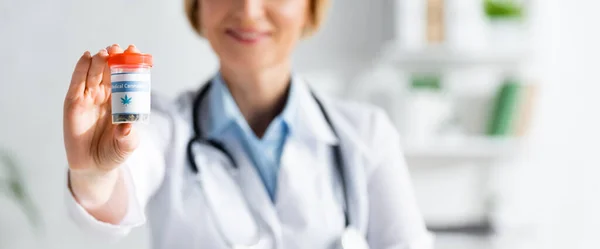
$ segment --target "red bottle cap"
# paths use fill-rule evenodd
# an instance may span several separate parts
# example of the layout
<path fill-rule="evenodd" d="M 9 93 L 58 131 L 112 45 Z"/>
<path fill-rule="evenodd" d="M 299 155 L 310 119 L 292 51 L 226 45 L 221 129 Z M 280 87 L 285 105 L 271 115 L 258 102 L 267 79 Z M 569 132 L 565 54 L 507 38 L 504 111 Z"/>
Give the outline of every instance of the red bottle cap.
<path fill-rule="evenodd" d="M 138 49 L 134 45 L 130 45 L 123 53 L 114 54 L 108 57 L 108 65 L 111 66 L 119 65 L 124 66 L 138 67 L 142 66 L 151 67 L 153 66 L 152 56 L 150 54 L 146 54 L 140 53 Z"/>

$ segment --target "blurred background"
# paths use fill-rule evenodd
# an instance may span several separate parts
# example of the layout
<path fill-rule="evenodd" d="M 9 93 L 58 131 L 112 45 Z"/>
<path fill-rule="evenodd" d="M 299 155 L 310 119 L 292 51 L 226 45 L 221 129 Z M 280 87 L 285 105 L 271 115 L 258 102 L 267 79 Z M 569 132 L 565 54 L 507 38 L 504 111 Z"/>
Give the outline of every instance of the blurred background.
<path fill-rule="evenodd" d="M 487 249 L 548 248 L 600 248 L 600 162 L 598 150 L 600 146 L 600 89 L 598 63 L 600 56 L 600 37 L 594 23 L 600 23 L 599 2 L 586 0 L 334 0 L 325 27 L 314 37 L 301 43 L 294 59 L 296 72 L 305 76 L 314 87 L 339 98 L 371 102 L 385 109 L 396 124 L 403 138 L 405 156 L 411 172 L 419 203 L 429 227 L 437 236 L 436 248 Z M 0 248 L 150 248 L 146 229 L 135 230 L 128 238 L 115 244 L 95 241 L 81 233 L 67 217 L 64 202 L 67 166 L 62 141 L 62 103 L 75 62 L 85 49 L 93 52 L 114 43 L 135 45 L 154 56 L 153 89 L 171 97 L 183 90 L 196 87 L 216 72 L 217 61 L 208 44 L 192 32 L 183 15 L 183 1 L 131 0 L 80 1 L 72 0 L 0 0 L 0 239 Z"/>

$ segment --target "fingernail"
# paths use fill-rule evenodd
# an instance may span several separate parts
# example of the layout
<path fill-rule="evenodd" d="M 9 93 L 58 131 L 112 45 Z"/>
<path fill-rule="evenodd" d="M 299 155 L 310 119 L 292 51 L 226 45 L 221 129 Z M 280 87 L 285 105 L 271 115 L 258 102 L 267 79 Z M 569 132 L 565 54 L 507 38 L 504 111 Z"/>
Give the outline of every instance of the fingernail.
<path fill-rule="evenodd" d="M 108 50 L 109 50 L 114 47 L 119 47 L 119 45 L 115 43 L 115 44 L 110 45 L 105 48 Z"/>
<path fill-rule="evenodd" d="M 108 53 L 106 49 L 102 48 L 104 49 L 100 49 L 98 53 L 101 55 L 106 55 Z"/>
<path fill-rule="evenodd" d="M 87 56 L 86 57 L 91 55 L 89 51 L 86 50 L 83 54 L 83 56 Z"/>
<path fill-rule="evenodd" d="M 132 128 L 130 125 L 124 124 L 122 125 L 120 126 L 122 127 L 118 127 L 122 130 L 123 133 L 121 134 L 123 135 L 122 138 L 126 138 L 127 137 L 131 134 Z"/>
<path fill-rule="evenodd" d="M 126 137 L 130 135 L 131 134 L 131 130 L 133 129 L 130 128 L 126 130 L 124 134 L 124 137 Z"/>

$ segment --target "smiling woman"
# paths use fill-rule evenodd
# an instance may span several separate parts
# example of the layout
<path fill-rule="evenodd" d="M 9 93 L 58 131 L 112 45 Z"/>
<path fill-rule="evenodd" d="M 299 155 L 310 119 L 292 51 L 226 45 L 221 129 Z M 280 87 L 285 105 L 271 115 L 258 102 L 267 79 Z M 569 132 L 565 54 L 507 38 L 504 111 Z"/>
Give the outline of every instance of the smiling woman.
<path fill-rule="evenodd" d="M 173 101 L 160 98 L 157 92 L 152 99 L 152 121 L 148 126 L 116 125 L 110 122 L 110 98 L 103 90 L 113 85 L 106 64 L 108 56 L 125 52 L 118 44 L 94 54 L 84 53 L 75 67 L 64 108 L 64 138 L 69 164 L 69 207 L 74 218 L 82 227 L 105 237 L 121 237 L 150 220 L 154 248 L 266 248 L 375 248 L 429 249 L 433 244 L 416 204 L 406 165 L 402 157 L 398 133 L 383 111 L 372 106 L 333 99 L 312 90 L 307 82 L 292 73 L 291 56 L 297 42 L 315 32 L 322 23 L 329 0 L 184 0 L 190 24 L 210 43 L 219 60 L 219 71 L 201 87 L 183 93 Z M 119 104 L 135 105 L 135 96 L 124 96 Z"/>

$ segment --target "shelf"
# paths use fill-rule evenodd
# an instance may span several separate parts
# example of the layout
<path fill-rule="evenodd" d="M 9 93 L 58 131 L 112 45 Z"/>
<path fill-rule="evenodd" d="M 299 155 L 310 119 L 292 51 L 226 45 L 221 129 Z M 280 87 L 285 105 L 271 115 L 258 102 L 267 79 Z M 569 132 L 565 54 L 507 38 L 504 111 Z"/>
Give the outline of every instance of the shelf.
<path fill-rule="evenodd" d="M 471 138 L 453 142 L 442 142 L 419 145 L 406 144 L 404 153 L 407 160 L 448 160 L 455 161 L 459 160 L 466 161 L 495 160 L 506 159 L 516 155 L 520 149 L 520 145 L 518 141 L 514 139 L 497 139 L 485 137 L 479 138 Z"/>
<path fill-rule="evenodd" d="M 489 218 L 482 221 L 478 222 L 464 224 L 446 225 L 437 225 L 427 224 L 428 230 L 437 234 L 459 234 L 470 235 L 485 236 L 494 235 L 495 231 L 493 222 Z"/>
<path fill-rule="evenodd" d="M 425 69 L 455 67 L 478 66 L 490 66 L 506 68 L 515 68 L 526 62 L 529 57 L 526 49 L 519 50 L 515 49 L 513 50 L 489 49 L 477 51 L 461 51 L 455 50 L 441 46 L 428 48 L 420 50 L 410 50 L 402 49 L 390 44 L 385 47 L 381 54 L 381 60 L 403 68 L 412 69 Z"/>

